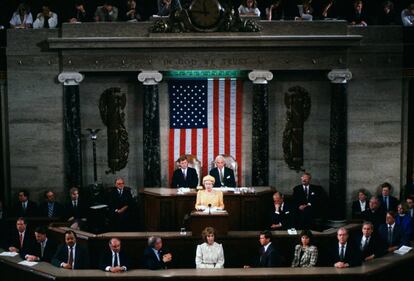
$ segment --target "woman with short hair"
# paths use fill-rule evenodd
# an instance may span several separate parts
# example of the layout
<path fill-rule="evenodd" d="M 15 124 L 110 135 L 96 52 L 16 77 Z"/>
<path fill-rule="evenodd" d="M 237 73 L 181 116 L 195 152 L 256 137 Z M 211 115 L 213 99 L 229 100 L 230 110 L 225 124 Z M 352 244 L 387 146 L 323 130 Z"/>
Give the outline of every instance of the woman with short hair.
<path fill-rule="evenodd" d="M 312 235 L 311 231 L 307 230 L 303 230 L 300 235 L 300 244 L 296 245 L 294 252 L 294 257 L 292 262 L 291 267 L 313 267 L 316 265 L 318 257 L 318 250 L 316 246 L 311 245 L 312 239 Z"/>
<path fill-rule="evenodd" d="M 225 262 L 223 249 L 222 245 L 215 242 L 216 230 L 212 227 L 207 227 L 202 231 L 202 236 L 204 243 L 197 246 L 195 262 L 196 264 L 196 268 L 223 268 Z"/>

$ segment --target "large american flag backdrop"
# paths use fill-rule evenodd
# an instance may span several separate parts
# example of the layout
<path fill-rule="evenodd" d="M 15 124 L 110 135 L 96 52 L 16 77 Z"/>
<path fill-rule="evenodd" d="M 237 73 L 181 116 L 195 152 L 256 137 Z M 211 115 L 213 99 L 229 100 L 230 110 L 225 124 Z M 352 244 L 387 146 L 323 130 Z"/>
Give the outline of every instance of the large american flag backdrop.
<path fill-rule="evenodd" d="M 169 178 L 171 179 L 175 166 L 175 162 L 180 155 L 187 154 L 195 155 L 202 164 L 202 176 L 207 175 L 209 171 L 211 163 L 218 154 L 225 154 L 233 156 L 238 163 L 238 183 L 241 184 L 242 158 L 242 112 L 243 92 L 242 81 L 237 79 L 193 79 L 189 80 L 181 79 L 173 79 L 169 81 L 169 98 L 170 122 L 169 145 Z"/>

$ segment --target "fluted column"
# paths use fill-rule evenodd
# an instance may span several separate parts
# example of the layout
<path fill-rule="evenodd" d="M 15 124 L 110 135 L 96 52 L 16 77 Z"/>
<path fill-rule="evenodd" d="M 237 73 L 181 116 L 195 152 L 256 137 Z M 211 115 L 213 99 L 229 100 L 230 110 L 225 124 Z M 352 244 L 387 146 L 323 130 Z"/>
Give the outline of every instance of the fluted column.
<path fill-rule="evenodd" d="M 253 70 L 248 75 L 249 79 L 253 82 L 253 108 L 252 127 L 253 127 L 252 134 L 252 186 L 267 186 L 269 183 L 269 130 L 268 126 L 269 124 L 268 120 L 269 116 L 268 99 L 268 81 L 273 80 L 273 75 L 270 71 L 258 70 Z"/>
<path fill-rule="evenodd" d="M 159 110 L 159 93 L 158 84 L 162 79 L 162 74 L 157 71 L 142 71 L 138 76 L 138 80 L 143 83 L 144 93 L 144 105 L 143 128 L 143 137 L 144 181 L 144 187 L 159 187 L 161 183 L 160 142 L 160 133 Z"/>
<path fill-rule="evenodd" d="M 64 155 L 65 163 L 65 187 L 70 188 L 74 186 L 81 187 L 82 185 L 82 165 L 81 142 L 81 132 L 80 109 L 79 84 L 83 80 L 84 76 L 77 72 L 61 72 L 58 77 L 59 82 L 63 83 L 64 87 L 63 95 L 64 97 L 64 135 L 65 157 Z"/>
<path fill-rule="evenodd" d="M 331 106 L 330 129 L 330 152 L 329 175 L 329 195 L 332 206 L 330 209 L 330 214 L 329 219 L 336 220 L 343 220 L 346 216 L 346 198 L 347 192 L 346 188 L 347 170 L 347 90 L 347 82 L 352 79 L 352 73 L 347 69 L 334 69 L 328 73 L 328 78 L 332 83 Z"/>

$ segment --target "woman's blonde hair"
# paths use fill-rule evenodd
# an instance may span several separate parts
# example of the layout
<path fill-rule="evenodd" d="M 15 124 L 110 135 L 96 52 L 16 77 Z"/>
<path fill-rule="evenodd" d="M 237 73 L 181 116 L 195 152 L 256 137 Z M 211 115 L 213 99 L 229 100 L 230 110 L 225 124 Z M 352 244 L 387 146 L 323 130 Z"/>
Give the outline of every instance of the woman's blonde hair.
<path fill-rule="evenodd" d="M 202 182 L 204 186 L 204 182 L 207 181 L 211 181 L 213 184 L 213 186 L 215 182 L 215 178 L 213 176 L 209 175 L 203 177 L 203 181 Z"/>

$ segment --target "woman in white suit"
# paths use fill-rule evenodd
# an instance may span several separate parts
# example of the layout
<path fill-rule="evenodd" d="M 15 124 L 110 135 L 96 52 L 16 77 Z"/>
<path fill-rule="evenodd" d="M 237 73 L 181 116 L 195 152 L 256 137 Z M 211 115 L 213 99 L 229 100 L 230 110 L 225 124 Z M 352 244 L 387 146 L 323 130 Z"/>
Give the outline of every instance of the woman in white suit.
<path fill-rule="evenodd" d="M 295 248 L 294 252 L 294 256 L 291 267 L 313 267 L 316 265 L 318 257 L 318 250 L 316 246 L 311 245 L 312 234 L 311 231 L 307 230 L 303 230 L 300 235 L 300 244 L 296 245 Z"/>
<path fill-rule="evenodd" d="M 197 246 L 195 262 L 196 264 L 196 268 L 223 268 L 224 264 L 224 254 L 222 245 L 215 242 L 215 232 L 214 228 L 210 227 L 206 227 L 202 233 L 202 237 L 205 242 Z"/>

